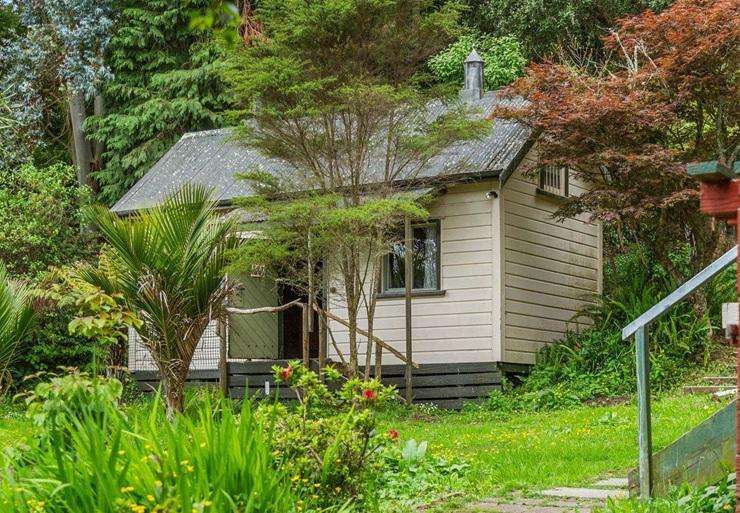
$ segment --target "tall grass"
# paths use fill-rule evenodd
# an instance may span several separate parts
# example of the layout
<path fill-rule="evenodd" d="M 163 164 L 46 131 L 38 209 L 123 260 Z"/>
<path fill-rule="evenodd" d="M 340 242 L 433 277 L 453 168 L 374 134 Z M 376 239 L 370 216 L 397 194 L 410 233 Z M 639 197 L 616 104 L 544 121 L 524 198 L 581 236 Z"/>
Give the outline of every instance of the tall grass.
<path fill-rule="evenodd" d="M 167 420 L 162 403 L 158 398 L 148 410 L 131 410 L 128 417 L 113 405 L 102 414 L 97 406 L 64 417 L 65 423 L 49 430 L 30 447 L 13 451 L 6 456 L 0 489 L 0 511 L 11 513 L 93 513 L 169 513 L 196 512 L 284 513 L 295 511 L 296 503 L 283 476 L 273 465 L 269 447 L 253 417 L 247 401 L 238 413 L 227 403 L 215 404 L 203 399 L 189 416 L 178 416 L 173 423 Z"/>

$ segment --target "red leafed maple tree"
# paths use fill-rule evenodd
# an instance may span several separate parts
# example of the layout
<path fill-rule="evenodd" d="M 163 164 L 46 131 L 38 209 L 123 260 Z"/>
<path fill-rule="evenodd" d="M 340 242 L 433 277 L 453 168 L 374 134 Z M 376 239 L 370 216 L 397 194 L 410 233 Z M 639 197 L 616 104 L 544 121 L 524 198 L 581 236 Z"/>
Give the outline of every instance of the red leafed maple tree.
<path fill-rule="evenodd" d="M 563 216 L 586 212 L 614 226 L 617 233 L 646 245 L 671 272 L 675 271 L 666 255 L 676 244 L 690 244 L 694 271 L 706 264 L 724 244 L 723 233 L 698 211 L 698 183 L 686 174 L 684 162 L 717 159 L 731 168 L 739 150 L 738 63 L 740 4 L 737 0 L 680 0 L 659 14 L 650 11 L 618 21 L 616 28 L 603 39 L 610 56 L 606 61 L 583 67 L 561 62 L 535 62 L 511 90 L 530 99 L 528 107 L 515 111 L 498 110 L 492 115 L 520 119 L 541 133 L 538 146 L 539 165 L 566 166 L 593 184 L 589 192 L 568 198 L 559 212 Z"/>

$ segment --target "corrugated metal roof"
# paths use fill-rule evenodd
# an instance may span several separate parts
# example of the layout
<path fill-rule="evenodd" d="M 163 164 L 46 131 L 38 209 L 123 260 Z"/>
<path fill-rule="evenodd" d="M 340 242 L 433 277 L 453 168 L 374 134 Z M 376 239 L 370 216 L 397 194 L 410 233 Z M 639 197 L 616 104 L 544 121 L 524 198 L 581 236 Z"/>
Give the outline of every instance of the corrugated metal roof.
<path fill-rule="evenodd" d="M 253 192 L 247 181 L 238 179 L 235 175 L 260 167 L 263 171 L 282 173 L 290 170 L 290 166 L 284 162 L 266 157 L 256 150 L 244 146 L 234 139 L 230 129 L 220 129 L 185 134 L 112 208 L 115 213 L 124 214 L 156 205 L 167 196 L 187 183 L 203 184 L 212 187 L 219 202 L 226 204 L 237 198 L 247 196 Z M 418 178 L 431 178 L 473 173 L 483 173 L 496 176 L 515 165 L 531 134 L 529 128 L 517 122 L 497 119 L 493 123 L 488 135 L 480 139 L 462 142 L 448 148 L 425 167 Z M 472 117 L 484 117 L 497 106 L 521 106 L 525 100 L 519 99 L 504 99 L 495 92 L 488 92 L 481 99 L 470 104 Z M 436 117 L 446 112 L 450 106 L 441 102 L 435 102 L 429 106 L 430 115 Z"/>

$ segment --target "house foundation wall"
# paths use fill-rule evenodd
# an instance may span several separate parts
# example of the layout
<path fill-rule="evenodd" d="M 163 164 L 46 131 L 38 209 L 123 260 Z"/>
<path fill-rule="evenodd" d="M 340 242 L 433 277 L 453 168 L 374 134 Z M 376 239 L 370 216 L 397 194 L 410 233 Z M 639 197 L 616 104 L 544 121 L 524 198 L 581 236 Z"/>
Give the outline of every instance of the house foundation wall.
<path fill-rule="evenodd" d="M 424 364 L 414 371 L 412 377 L 412 387 L 415 403 L 433 404 L 442 408 L 459 409 L 465 402 L 482 400 L 489 396 L 492 391 L 501 389 L 502 381 L 502 372 L 497 362 L 474 362 L 476 363 L 440 364 Z M 247 395 L 254 397 L 278 397 L 286 400 L 295 399 L 295 395 L 290 389 L 275 382 L 272 370 L 273 365 L 287 365 L 287 360 L 269 360 L 233 363 L 228 363 L 229 395 L 233 398 L 241 398 Z M 219 369 L 192 369 L 188 377 L 186 387 L 219 387 Z M 382 383 L 396 386 L 401 397 L 405 396 L 404 379 L 405 365 L 387 365 L 383 367 Z M 144 393 L 152 393 L 159 388 L 159 374 L 155 371 L 133 371 L 131 375 L 136 382 L 139 390 Z M 317 362 L 311 361 L 312 368 L 316 368 Z"/>

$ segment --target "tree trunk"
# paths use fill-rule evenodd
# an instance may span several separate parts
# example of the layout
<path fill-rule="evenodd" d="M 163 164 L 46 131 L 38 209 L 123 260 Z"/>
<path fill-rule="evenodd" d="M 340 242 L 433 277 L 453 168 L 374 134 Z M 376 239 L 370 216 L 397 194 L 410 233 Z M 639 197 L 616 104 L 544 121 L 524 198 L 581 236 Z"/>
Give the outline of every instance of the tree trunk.
<path fill-rule="evenodd" d="M 84 93 L 80 92 L 71 92 L 69 98 L 69 110 L 74 142 L 75 156 L 75 160 L 77 167 L 77 178 L 79 185 L 90 186 L 91 152 L 90 145 L 85 136 L 83 127 L 86 118 Z"/>
<path fill-rule="evenodd" d="M 166 410 L 167 416 L 171 421 L 175 415 L 184 411 L 184 387 L 185 379 L 178 367 L 173 369 L 168 369 L 167 372 L 162 373 L 162 384 L 164 396 L 166 404 Z"/>
<path fill-rule="evenodd" d="M 370 299 L 367 311 L 368 326 L 367 331 L 369 333 L 366 358 L 365 371 L 365 379 L 369 379 L 372 363 L 372 340 L 374 321 L 374 316 L 377 303 L 377 292 L 381 277 L 381 257 L 375 257 L 373 263 L 373 276 L 371 282 L 370 295 Z M 382 347 L 376 344 L 376 362 L 375 377 L 379 379 L 380 377 L 377 361 L 379 352 L 382 353 Z"/>
<path fill-rule="evenodd" d="M 103 143 L 96 141 L 94 144 L 94 154 L 93 156 L 94 166 L 97 171 L 103 168 L 103 160 L 102 155 L 106 149 Z M 94 115 L 98 117 L 105 116 L 106 111 L 105 110 L 104 97 L 99 92 L 94 98 Z"/>
<path fill-rule="evenodd" d="M 349 373 L 352 378 L 358 374 L 358 362 L 357 339 L 357 313 L 356 308 L 348 308 L 348 318 L 349 328 L 348 332 L 350 356 L 349 367 L 350 365 Z"/>

